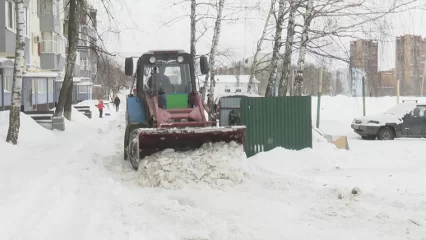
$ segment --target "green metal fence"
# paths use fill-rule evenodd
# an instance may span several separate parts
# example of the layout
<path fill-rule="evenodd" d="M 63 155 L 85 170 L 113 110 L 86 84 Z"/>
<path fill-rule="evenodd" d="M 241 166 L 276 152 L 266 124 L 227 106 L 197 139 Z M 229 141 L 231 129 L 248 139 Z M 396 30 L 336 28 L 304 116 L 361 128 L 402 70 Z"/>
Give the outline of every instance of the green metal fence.
<path fill-rule="evenodd" d="M 241 101 L 241 116 L 242 124 L 246 126 L 246 135 L 245 150 L 248 158 L 260 152 L 268 151 L 278 147 L 289 149 L 299 150 L 312 147 L 311 100 L 311 96 L 298 96 L 296 97 L 273 97 L 251 98 L 243 98 Z"/>

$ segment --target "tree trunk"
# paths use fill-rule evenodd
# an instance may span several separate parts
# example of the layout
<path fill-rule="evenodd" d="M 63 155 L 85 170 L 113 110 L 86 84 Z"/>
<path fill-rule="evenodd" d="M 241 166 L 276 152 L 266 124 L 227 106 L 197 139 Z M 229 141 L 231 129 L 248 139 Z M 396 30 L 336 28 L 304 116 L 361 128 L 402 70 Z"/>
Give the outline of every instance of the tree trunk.
<path fill-rule="evenodd" d="M 66 97 L 64 108 L 64 117 L 69 120 L 71 120 L 72 106 L 73 88 L 73 84 L 71 84 L 70 90 L 66 92 L 67 96 Z"/>
<path fill-rule="evenodd" d="M 265 23 L 261 37 L 258 42 L 257 45 L 256 51 L 253 58 L 253 62 L 251 68 L 251 72 L 248 87 L 247 91 L 248 93 L 252 93 L 256 71 L 256 69 L 258 62 L 258 55 L 260 52 L 261 51 L 263 42 L 266 35 L 267 31 L 268 24 L 270 20 L 270 18 L 274 11 L 274 6 L 276 2 L 276 0 L 271 0 L 271 4 L 270 7 Z"/>
<path fill-rule="evenodd" d="M 196 57 L 196 0 L 191 0 L 191 10 L 190 23 L 191 27 L 190 46 L 190 53 L 195 67 Z M 194 66 L 194 77 L 196 72 Z"/>
<path fill-rule="evenodd" d="M 291 81 L 290 79 L 291 75 L 291 59 L 293 51 L 294 38 L 295 32 L 295 20 L 297 9 L 297 5 L 299 0 L 290 0 L 290 8 L 287 29 L 286 45 L 283 60 L 283 64 L 282 71 L 279 82 L 279 87 L 278 96 L 286 96 L 287 94 L 288 86 Z"/>
<path fill-rule="evenodd" d="M 83 0 L 70 0 L 69 5 L 69 16 L 68 37 L 69 43 L 68 47 L 69 51 L 68 52 L 65 70 L 65 75 L 64 79 L 59 96 L 58 104 L 55 112 L 55 116 L 60 117 L 63 115 L 69 120 L 71 120 L 71 103 L 73 102 L 66 99 L 71 95 L 72 98 L 73 80 L 73 71 L 77 54 L 77 49 L 78 35 L 80 23 L 80 16 L 82 9 L 81 2 L 79 2 Z"/>
<path fill-rule="evenodd" d="M 282 25 L 284 20 L 284 16 L 285 0 L 279 0 L 279 5 L 278 16 L 276 24 L 276 32 L 271 62 L 272 68 L 268 81 L 265 94 L 266 97 L 271 96 L 273 95 L 273 91 L 274 81 L 277 75 L 278 60 L 280 48 L 281 48 L 282 30 Z"/>
<path fill-rule="evenodd" d="M 216 53 L 221 31 L 221 24 L 224 5 L 225 0 L 219 0 L 219 4 L 217 12 L 217 16 L 215 24 L 214 31 L 209 59 L 210 69 L 210 82 L 209 89 L 208 94 L 209 92 L 208 100 L 209 108 L 213 110 L 213 104 L 214 88 L 215 84 L 214 80 L 215 76 L 214 70 Z M 208 73 L 205 78 L 204 85 L 205 86 L 204 90 L 203 99 L 205 99 L 205 92 L 208 85 L 209 75 Z"/>
<path fill-rule="evenodd" d="M 21 95 L 22 81 L 22 76 L 24 71 L 25 65 L 25 42 L 24 33 L 26 24 L 26 20 L 23 0 L 15 0 L 15 13 L 17 17 L 16 22 L 17 23 L 16 36 L 15 60 L 14 65 L 13 84 L 12 95 L 12 104 L 9 116 L 9 126 L 6 139 L 6 142 L 16 145 L 18 141 L 20 125 Z"/>
<path fill-rule="evenodd" d="M 297 96 L 301 96 L 302 94 L 303 81 L 304 67 L 305 62 L 306 50 L 309 39 L 308 31 L 312 20 L 313 0 L 308 0 L 307 6 L 306 7 L 306 11 L 304 14 L 304 23 L 303 27 L 300 47 L 299 52 L 299 57 L 297 65 L 297 72 L 294 84 L 294 95 Z"/>

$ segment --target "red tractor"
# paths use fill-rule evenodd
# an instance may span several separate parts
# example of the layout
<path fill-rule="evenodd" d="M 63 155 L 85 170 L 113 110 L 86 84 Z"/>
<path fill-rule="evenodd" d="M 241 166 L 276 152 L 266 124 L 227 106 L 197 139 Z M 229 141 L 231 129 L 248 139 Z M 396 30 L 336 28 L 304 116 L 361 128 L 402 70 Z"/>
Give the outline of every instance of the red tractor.
<path fill-rule="evenodd" d="M 160 50 L 156 51 L 149 51 L 138 58 L 135 72 L 133 58 L 125 58 L 125 74 L 135 78 L 136 92 L 127 96 L 126 117 L 126 128 L 124 144 L 125 151 L 124 155 L 125 159 L 129 158 L 134 169 L 137 170 L 141 159 L 156 152 L 168 149 L 173 149 L 177 151 L 184 151 L 199 148 L 205 143 L 212 142 L 229 142 L 234 141 L 244 145 L 245 135 L 245 126 L 218 127 L 216 121 L 209 121 L 209 112 L 207 107 L 197 91 L 196 79 L 193 60 L 190 54 L 180 50 Z M 209 70 L 207 58 L 203 55 L 200 59 L 200 70 L 203 75 L 208 74 Z"/>

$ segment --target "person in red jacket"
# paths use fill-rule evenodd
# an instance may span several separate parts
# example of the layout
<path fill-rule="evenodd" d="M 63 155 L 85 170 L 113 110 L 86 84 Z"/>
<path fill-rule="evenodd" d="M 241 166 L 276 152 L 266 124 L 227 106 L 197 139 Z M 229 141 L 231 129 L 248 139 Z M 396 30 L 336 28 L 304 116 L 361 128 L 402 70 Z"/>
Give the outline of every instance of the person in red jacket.
<path fill-rule="evenodd" d="M 103 118 L 102 116 L 103 112 L 104 104 L 102 99 L 99 99 L 97 107 L 98 107 L 99 111 L 99 117 L 102 118 Z"/>

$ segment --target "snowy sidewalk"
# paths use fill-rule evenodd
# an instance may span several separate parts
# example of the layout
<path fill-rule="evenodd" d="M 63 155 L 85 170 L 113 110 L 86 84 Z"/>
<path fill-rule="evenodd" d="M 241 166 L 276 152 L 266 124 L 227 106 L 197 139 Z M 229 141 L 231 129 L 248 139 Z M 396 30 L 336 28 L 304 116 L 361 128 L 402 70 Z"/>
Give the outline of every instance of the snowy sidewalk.
<path fill-rule="evenodd" d="M 129 162 L 123 160 L 124 112 L 109 117 L 87 121 L 83 117 L 68 126 L 72 131 L 60 132 L 47 131 L 36 124 L 26 123 L 22 126 L 21 144 L 17 147 L 0 142 L 0 225 L 0 239 L 86 240 L 99 239 L 147 239 L 151 240 L 174 239 L 254 240 L 307 239 L 323 240 L 340 239 L 398 240 L 405 239 L 426 240 L 426 188 L 424 183 L 426 168 L 424 140 L 399 140 L 388 142 L 350 140 L 351 151 L 337 150 L 331 144 L 318 143 L 313 150 L 293 151 L 278 149 L 249 158 L 241 166 L 249 172 L 249 179 L 242 184 L 223 191 L 208 188 L 169 190 L 158 188 L 144 188 L 140 187 L 141 172 L 133 171 Z M 358 195 L 350 194 L 353 187 L 359 187 L 361 191 Z"/>

